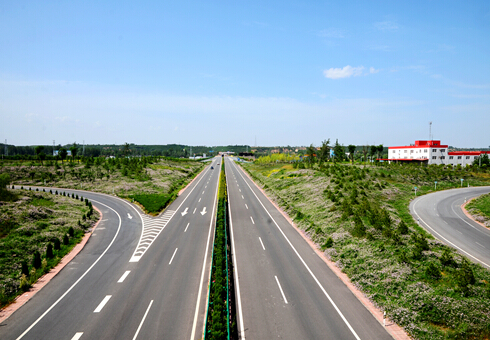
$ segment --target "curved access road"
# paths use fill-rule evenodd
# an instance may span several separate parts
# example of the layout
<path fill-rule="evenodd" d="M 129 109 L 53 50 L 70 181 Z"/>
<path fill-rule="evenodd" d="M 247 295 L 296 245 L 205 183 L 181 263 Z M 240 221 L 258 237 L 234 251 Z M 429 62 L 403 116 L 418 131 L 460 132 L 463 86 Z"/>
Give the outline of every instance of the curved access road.
<path fill-rule="evenodd" d="M 154 339 L 159 338 L 193 340 L 202 338 L 208 283 L 219 170 L 216 166 L 218 159 L 214 160 L 181 195 L 159 217 L 150 217 L 128 202 L 113 196 L 69 189 L 57 189 L 69 193 L 74 193 L 89 199 L 103 214 L 103 218 L 82 251 L 70 263 L 27 303 L 0 324 L 0 340 L 18 339 Z"/>
<path fill-rule="evenodd" d="M 423 227 L 435 237 L 450 246 L 456 249 L 471 260 L 484 266 L 490 269 L 490 229 L 484 227 L 474 221 L 466 216 L 460 206 L 470 199 L 490 192 L 490 186 L 484 187 L 474 187 L 448 190 L 437 192 L 419 197 L 413 200 L 410 205 L 410 211 L 415 220 Z"/>

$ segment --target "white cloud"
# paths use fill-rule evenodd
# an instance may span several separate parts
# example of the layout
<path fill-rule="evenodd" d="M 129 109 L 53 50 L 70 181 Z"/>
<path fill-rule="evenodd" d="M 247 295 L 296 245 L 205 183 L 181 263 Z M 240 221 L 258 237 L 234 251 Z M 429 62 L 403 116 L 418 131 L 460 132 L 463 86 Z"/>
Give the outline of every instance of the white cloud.
<path fill-rule="evenodd" d="M 392 21 L 381 21 L 383 22 L 378 22 L 374 23 L 374 27 L 378 29 L 378 30 L 387 31 L 394 31 L 398 29 L 399 28 L 398 24 Z"/>
<path fill-rule="evenodd" d="M 334 28 L 328 28 L 330 29 L 325 29 L 318 32 L 318 36 L 326 38 L 344 38 L 345 34 L 343 30 L 338 29 Z"/>
<path fill-rule="evenodd" d="M 363 66 L 356 67 L 352 67 L 348 65 L 342 68 L 331 68 L 327 70 L 324 70 L 324 74 L 326 78 L 335 79 L 345 78 L 353 76 L 359 76 L 361 75 L 364 68 Z"/>
<path fill-rule="evenodd" d="M 379 69 L 376 70 L 374 67 L 370 67 L 369 72 L 370 74 L 374 74 L 379 72 Z"/>

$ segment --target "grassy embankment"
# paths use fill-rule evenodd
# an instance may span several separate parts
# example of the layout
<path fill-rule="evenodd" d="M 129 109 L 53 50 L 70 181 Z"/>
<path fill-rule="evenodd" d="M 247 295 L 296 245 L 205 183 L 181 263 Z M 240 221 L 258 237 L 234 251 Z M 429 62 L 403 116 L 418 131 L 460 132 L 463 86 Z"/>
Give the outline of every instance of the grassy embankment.
<path fill-rule="evenodd" d="M 43 166 L 40 162 L 32 161 L 5 161 L 0 164 L 0 173 L 8 173 L 13 183 L 26 187 L 46 185 L 52 187 L 79 189 L 116 195 L 139 202 L 146 212 L 155 215 L 167 206 L 176 197 L 179 190 L 194 178 L 204 166 L 204 163 L 182 159 L 168 159 L 160 157 L 142 157 L 140 158 L 117 158 L 113 159 L 95 158 L 86 158 L 80 163 L 65 161 L 45 161 Z"/>
<path fill-rule="evenodd" d="M 80 197 L 72 197 L 64 196 L 62 192 L 54 193 L 24 190 L 11 190 L 10 199 L 2 201 L 0 207 L 0 308 L 12 302 L 15 297 L 28 290 L 37 279 L 57 265 L 61 260 L 76 244 L 80 242 L 87 229 L 92 226 L 99 217 L 98 211 L 93 210 L 91 203 Z"/>
<path fill-rule="evenodd" d="M 488 227 L 490 227 L 490 194 L 486 194 L 479 197 L 473 200 L 467 204 L 466 208 L 471 215 L 478 221 L 484 224 Z"/>
<path fill-rule="evenodd" d="M 284 208 L 297 224 L 353 282 L 361 290 L 392 319 L 416 339 L 487 339 L 490 335 L 490 272 L 481 266 L 469 262 L 463 257 L 431 236 L 413 221 L 408 208 L 409 202 L 414 196 L 414 187 L 418 187 L 418 195 L 434 191 L 434 182 L 438 181 L 437 190 L 460 187 L 462 178 L 471 185 L 490 185 L 490 174 L 486 172 L 478 173 L 459 168 L 427 167 L 404 165 L 365 166 L 342 164 L 304 169 L 295 168 L 292 164 L 257 164 L 242 165 L 280 206 Z"/>

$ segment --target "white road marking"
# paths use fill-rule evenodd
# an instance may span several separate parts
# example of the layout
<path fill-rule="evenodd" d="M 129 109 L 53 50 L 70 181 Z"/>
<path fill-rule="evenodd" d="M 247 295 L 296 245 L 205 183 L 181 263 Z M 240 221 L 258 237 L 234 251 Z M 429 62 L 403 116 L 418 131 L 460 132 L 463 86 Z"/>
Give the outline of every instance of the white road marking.
<path fill-rule="evenodd" d="M 199 202 L 200 202 L 202 197 L 200 197 L 198 201 Z"/>
<path fill-rule="evenodd" d="M 252 216 L 250 216 L 252 223 L 255 224 L 253 219 Z"/>
<path fill-rule="evenodd" d="M 184 231 L 185 233 L 187 229 L 188 228 L 190 223 L 188 223 Z"/>
<path fill-rule="evenodd" d="M 129 213 L 127 214 L 129 219 L 132 219 L 132 217 Z"/>
<path fill-rule="evenodd" d="M 151 306 L 152 306 L 153 301 L 152 299 L 147 309 L 139 326 L 133 338 L 133 340 L 137 340 L 136 339 L 146 318 Z"/>
<path fill-rule="evenodd" d="M 475 243 L 484 248 L 487 248 L 481 244 L 477 242 Z"/>
<path fill-rule="evenodd" d="M 20 340 L 41 320 L 69 293 L 87 274 L 99 261 L 105 254 L 113 244 L 120 230 L 122 220 L 120 214 L 112 208 L 106 205 L 95 200 L 91 200 L 94 202 L 106 207 L 111 210 L 117 215 L 119 219 L 119 223 L 118 228 L 111 242 L 104 251 L 97 259 L 84 273 L 69 289 L 65 291 L 66 292 L 44 312 L 35 322 L 31 324 L 31 326 L 22 333 L 16 340 Z"/>
<path fill-rule="evenodd" d="M 241 195 L 242 199 L 244 199 L 244 197 L 245 196 Z"/>
<path fill-rule="evenodd" d="M 239 335 L 241 340 L 245 339 L 245 330 L 243 319 L 243 314 L 242 310 L 240 290 L 238 269 L 236 257 L 236 249 L 234 239 L 233 224 L 233 220 L 231 211 L 230 196 L 228 202 L 228 207 L 230 218 L 230 231 L 231 239 L 232 253 L 234 268 L 235 285 L 238 310 L 239 323 L 238 328 L 239 326 Z M 228 182 L 227 185 L 228 188 Z"/>
<path fill-rule="evenodd" d="M 117 282 L 118 283 L 122 283 L 129 274 L 130 272 L 129 270 L 125 272 Z"/>
<path fill-rule="evenodd" d="M 174 256 L 175 256 L 178 249 L 179 248 L 176 248 L 171 259 L 169 263 L 169 266 L 171 264 L 174 258 Z"/>
<path fill-rule="evenodd" d="M 188 211 L 188 207 L 181 213 L 183 217 L 185 215 L 189 212 L 186 211 Z"/>
<path fill-rule="evenodd" d="M 262 246 L 263 250 L 265 250 L 264 244 L 263 243 L 260 237 L 259 238 L 260 242 Z"/>
<path fill-rule="evenodd" d="M 254 195 L 258 201 L 267 213 L 273 222 L 279 230 L 290 246 L 303 264 L 317 284 L 335 309 L 344 322 L 348 327 L 351 332 L 357 340 L 360 340 L 360 338 L 342 313 L 333 300 L 322 285 L 309 267 L 300 255 L 296 249 L 270 213 L 265 207 L 261 200 L 258 197 L 256 193 L 252 189 L 249 183 L 245 179 L 242 174 L 243 170 L 240 173 L 240 175 Z M 235 163 L 232 165 L 236 167 Z"/>
<path fill-rule="evenodd" d="M 190 340 L 195 340 L 195 336 L 197 324 L 199 313 L 199 309 L 200 301 L 202 293 L 202 289 L 204 278 L 205 271 L 206 267 L 206 262 L 208 254 L 209 247 L 211 236 L 213 218 L 211 218 L 210 221 L 208 236 L 206 247 L 206 249 L 203 260 L 202 271 L 199 287 L 198 295 L 196 303 L 196 307 L 195 312 L 192 329 Z M 216 207 L 218 191 L 218 184 L 216 187 L 216 191 L 214 196 L 215 198 L 213 207 L 213 211 L 211 216 L 214 216 Z M 219 174 L 221 170 L 220 167 Z"/>
<path fill-rule="evenodd" d="M 200 211 L 201 215 L 203 215 L 207 213 L 206 208 L 205 206 L 201 212 Z"/>
<path fill-rule="evenodd" d="M 197 209 L 196 207 L 193 212 L 194 215 Z"/>
<path fill-rule="evenodd" d="M 288 302 L 283 291 L 279 281 L 276 275 L 275 277 L 276 281 L 280 290 L 284 300 L 287 305 L 288 303 Z"/>
<path fill-rule="evenodd" d="M 456 230 L 458 233 L 463 234 L 461 231 L 457 230 Z"/>
<path fill-rule="evenodd" d="M 246 203 L 245 205 L 247 210 L 248 209 L 249 209 Z"/>
<path fill-rule="evenodd" d="M 107 295 L 100 303 L 96 309 L 95 308 L 94 313 L 99 313 L 110 299 L 113 296 L 111 295 Z"/>
<path fill-rule="evenodd" d="M 207 186 L 206 184 L 205 188 L 206 190 Z"/>
<path fill-rule="evenodd" d="M 241 189 L 239 189 L 239 192 L 241 192 Z"/>
<path fill-rule="evenodd" d="M 83 332 L 77 332 L 72 338 L 71 340 L 79 340 L 83 334 Z"/>
<path fill-rule="evenodd" d="M 203 191 L 202 193 L 203 195 L 205 191 Z"/>

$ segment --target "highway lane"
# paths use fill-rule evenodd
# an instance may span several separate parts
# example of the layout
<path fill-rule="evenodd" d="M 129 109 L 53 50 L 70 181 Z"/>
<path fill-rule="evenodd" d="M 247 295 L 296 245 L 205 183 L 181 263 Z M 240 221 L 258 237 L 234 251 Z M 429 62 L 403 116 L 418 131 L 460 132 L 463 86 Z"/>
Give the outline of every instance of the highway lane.
<path fill-rule="evenodd" d="M 490 230 L 480 225 L 469 218 L 462 211 L 461 206 L 464 202 L 474 197 L 490 192 L 490 187 L 486 187 L 476 187 L 446 190 L 422 196 L 413 200 L 410 205 L 410 211 L 415 220 L 423 227 L 437 238 L 448 245 L 453 247 L 473 261 L 481 264 L 490 269 Z"/>
<path fill-rule="evenodd" d="M 238 327 L 242 339 L 268 339 L 272 338 L 295 339 L 392 339 L 380 324 L 328 267 L 309 245 L 287 221 L 284 217 L 231 159 L 226 159 L 226 167 L 230 212 L 230 231 L 234 261 Z"/>
<path fill-rule="evenodd" d="M 90 199 L 104 214 L 103 220 L 82 252 L 28 303 L 6 320 L 0 328 L 0 339 L 117 339 L 156 338 L 175 339 L 198 339 L 202 337 L 203 323 L 205 311 L 211 246 L 219 168 L 211 171 L 209 165 L 188 189 L 169 206 L 165 213 L 157 218 L 146 217 L 130 204 L 112 196 L 62 189 L 67 192 L 74 192 Z"/>

